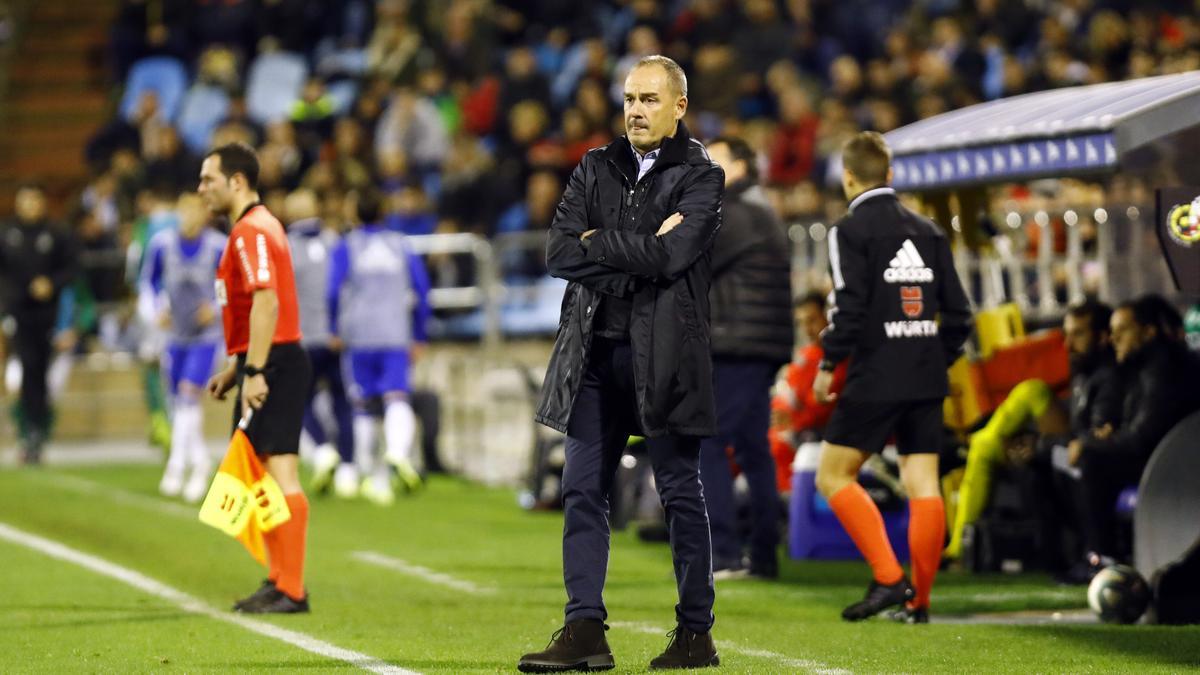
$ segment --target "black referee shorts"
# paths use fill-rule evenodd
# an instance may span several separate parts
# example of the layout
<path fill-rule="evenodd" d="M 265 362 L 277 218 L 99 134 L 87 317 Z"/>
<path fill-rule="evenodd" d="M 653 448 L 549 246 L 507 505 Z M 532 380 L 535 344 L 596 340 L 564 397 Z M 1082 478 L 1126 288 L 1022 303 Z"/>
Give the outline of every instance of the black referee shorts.
<path fill-rule="evenodd" d="M 843 399 L 838 401 L 825 429 L 824 440 L 828 443 L 850 447 L 872 454 L 881 452 L 889 437 L 895 434 L 898 454 L 903 455 L 927 453 L 940 453 L 943 436 L 943 399 L 907 401 L 860 401 Z"/>
<path fill-rule="evenodd" d="M 257 454 L 261 456 L 268 455 L 297 454 L 299 450 L 299 441 L 311 378 L 311 364 L 307 353 L 298 342 L 272 345 L 264 371 L 268 387 L 268 395 L 262 407 L 255 411 L 246 433 Z M 237 428 L 241 418 L 240 404 L 244 377 L 245 355 L 241 353 L 238 357 L 237 397 L 233 410 L 233 429 Z"/>

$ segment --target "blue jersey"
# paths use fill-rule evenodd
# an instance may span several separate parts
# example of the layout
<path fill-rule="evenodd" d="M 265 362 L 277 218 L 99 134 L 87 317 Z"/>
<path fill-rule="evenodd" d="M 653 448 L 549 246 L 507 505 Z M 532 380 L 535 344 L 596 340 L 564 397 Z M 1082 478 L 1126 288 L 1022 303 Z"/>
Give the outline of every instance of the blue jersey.
<path fill-rule="evenodd" d="M 221 340 L 221 326 L 216 304 L 215 287 L 216 270 L 226 244 L 226 236 L 206 227 L 196 239 L 184 239 L 176 229 L 164 230 L 155 235 L 148 244 L 146 262 L 142 270 L 144 286 L 148 286 L 157 294 L 166 298 L 171 316 L 170 338 L 173 343 L 209 342 Z M 214 312 L 214 320 L 206 326 L 200 326 L 196 319 L 197 310 L 206 303 Z"/>
<path fill-rule="evenodd" d="M 327 296 L 332 333 L 343 337 L 348 347 L 355 349 L 407 349 L 414 341 L 423 342 L 426 338 L 426 324 L 431 311 L 428 302 L 429 280 L 421 259 L 409 250 L 404 235 L 377 225 L 369 225 L 357 229 L 346 235 L 335 250 L 332 258 Z"/>

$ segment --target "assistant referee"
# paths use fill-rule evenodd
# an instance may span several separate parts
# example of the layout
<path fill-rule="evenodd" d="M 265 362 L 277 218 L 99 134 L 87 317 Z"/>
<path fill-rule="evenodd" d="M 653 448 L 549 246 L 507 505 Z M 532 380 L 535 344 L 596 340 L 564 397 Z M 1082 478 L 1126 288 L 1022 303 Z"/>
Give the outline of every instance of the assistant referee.
<path fill-rule="evenodd" d="M 873 570 L 873 579 L 863 600 L 847 607 L 841 616 L 850 622 L 865 619 L 893 606 L 904 605 L 892 618 L 913 623 L 927 623 L 930 594 L 944 543 L 945 517 L 938 481 L 938 460 L 943 428 L 942 401 L 948 393 L 947 367 L 957 358 L 970 331 L 971 315 L 968 301 L 955 269 L 947 236 L 935 223 L 902 206 L 891 186 L 891 152 L 881 134 L 862 131 L 843 146 L 843 185 L 850 211 L 830 230 L 829 257 L 835 289 L 829 325 L 822 334 L 823 360 L 812 390 L 819 401 L 828 400 L 833 371 L 840 362 L 850 359 L 845 385 L 828 424 L 815 483 Z M 856 480 L 859 469 L 872 453 L 878 453 L 893 433 L 898 447 L 901 478 L 908 496 L 910 512 L 908 535 L 914 575 L 911 585 L 899 565 L 875 503 Z"/>
<path fill-rule="evenodd" d="M 212 396 L 221 401 L 232 388 L 238 387 L 238 400 L 234 408 L 235 425 L 253 410 L 246 434 L 284 494 L 292 518 L 264 535 L 269 561 L 269 577 L 257 591 L 235 605 L 235 610 L 250 613 L 296 613 L 310 610 L 303 575 L 309 506 L 298 476 L 298 446 L 311 372 L 308 356 L 300 345 L 299 310 L 290 251 L 283 226 L 260 202 L 256 189 L 260 165 L 252 148 L 242 143 L 232 143 L 211 151 L 203 161 L 198 192 L 213 213 L 226 215 L 234 225 L 219 264 L 216 283 L 216 298 L 222 309 L 228 360 L 226 367 L 211 378 L 207 387 Z"/>

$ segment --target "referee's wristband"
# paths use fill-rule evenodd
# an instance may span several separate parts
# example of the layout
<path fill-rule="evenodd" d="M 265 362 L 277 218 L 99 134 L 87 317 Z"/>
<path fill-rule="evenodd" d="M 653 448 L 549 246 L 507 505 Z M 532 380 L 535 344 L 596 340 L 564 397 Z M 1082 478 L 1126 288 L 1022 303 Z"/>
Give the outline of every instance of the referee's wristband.
<path fill-rule="evenodd" d="M 267 373 L 267 367 L 260 368 L 252 365 L 246 364 L 243 369 L 245 376 L 252 377 L 261 375 L 265 376 Z"/>
<path fill-rule="evenodd" d="M 819 365 L 819 370 L 825 372 L 833 372 L 836 368 L 837 364 L 829 359 L 822 359 Z"/>

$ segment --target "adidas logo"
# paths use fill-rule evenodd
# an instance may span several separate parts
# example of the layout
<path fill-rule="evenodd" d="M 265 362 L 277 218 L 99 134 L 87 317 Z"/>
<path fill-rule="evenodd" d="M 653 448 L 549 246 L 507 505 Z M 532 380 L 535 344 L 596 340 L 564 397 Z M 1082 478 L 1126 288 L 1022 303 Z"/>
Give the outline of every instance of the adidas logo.
<path fill-rule="evenodd" d="M 928 283 L 934 280 L 933 270 L 927 267 L 916 247 L 910 239 L 906 239 L 889 264 L 889 268 L 885 270 L 883 276 L 885 281 L 889 283 Z"/>

